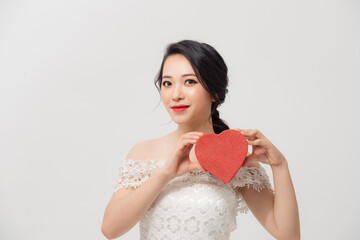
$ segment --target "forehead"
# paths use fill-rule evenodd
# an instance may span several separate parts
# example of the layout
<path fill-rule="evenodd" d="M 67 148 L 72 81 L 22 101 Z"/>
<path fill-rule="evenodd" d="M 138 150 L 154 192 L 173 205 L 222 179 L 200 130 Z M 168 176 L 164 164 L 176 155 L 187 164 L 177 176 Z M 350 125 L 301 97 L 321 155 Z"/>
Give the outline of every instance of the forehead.
<path fill-rule="evenodd" d="M 194 73 L 194 71 L 189 61 L 181 54 L 173 54 L 175 55 L 170 55 L 165 61 L 163 67 L 163 75 L 181 75 L 185 73 Z"/>

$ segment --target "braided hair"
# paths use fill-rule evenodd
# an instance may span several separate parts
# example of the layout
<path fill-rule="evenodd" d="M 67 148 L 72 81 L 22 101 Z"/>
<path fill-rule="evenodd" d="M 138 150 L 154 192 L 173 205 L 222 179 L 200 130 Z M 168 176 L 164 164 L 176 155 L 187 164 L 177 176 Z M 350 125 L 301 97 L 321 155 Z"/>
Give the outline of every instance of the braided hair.
<path fill-rule="evenodd" d="M 162 83 L 162 75 L 164 63 L 167 58 L 168 57 L 173 54 L 182 54 L 190 63 L 200 83 L 215 100 L 211 106 L 211 112 L 209 119 L 209 121 L 211 116 L 214 131 L 217 135 L 218 134 L 225 130 L 229 129 L 229 127 L 225 121 L 220 118 L 220 114 L 217 107 L 223 103 L 225 99 L 225 96 L 228 91 L 227 87 L 229 82 L 227 73 L 228 71 L 226 64 L 221 56 L 213 47 L 208 44 L 199 42 L 192 40 L 183 40 L 178 42 L 169 44 L 166 49 L 161 65 L 160 69 L 155 79 L 154 83 L 160 94 Z"/>

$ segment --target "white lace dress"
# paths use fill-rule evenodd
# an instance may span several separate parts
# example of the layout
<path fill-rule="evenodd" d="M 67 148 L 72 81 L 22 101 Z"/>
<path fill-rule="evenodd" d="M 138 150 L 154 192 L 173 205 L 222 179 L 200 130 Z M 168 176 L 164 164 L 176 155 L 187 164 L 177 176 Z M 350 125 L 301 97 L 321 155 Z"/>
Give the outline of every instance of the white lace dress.
<path fill-rule="evenodd" d="M 222 240 L 230 238 L 230 233 L 237 228 L 236 218 L 239 211 L 245 213 L 249 210 L 240 192 L 237 191 L 236 187 L 251 187 L 258 191 L 266 187 L 274 191 L 264 168 L 248 167 L 240 168 L 232 180 L 226 184 L 208 172 L 203 172 L 199 170 L 194 170 L 181 176 L 171 180 L 162 190 L 156 199 L 144 215 L 139 222 L 141 240 L 170 239 L 178 240 L 183 239 L 202 239 L 207 240 L 211 239 Z M 154 159 L 138 160 L 126 159 L 124 164 L 119 169 L 119 173 L 114 192 L 122 188 L 132 187 L 135 188 L 139 186 L 144 182 L 160 167 L 165 163 L 166 159 Z"/>

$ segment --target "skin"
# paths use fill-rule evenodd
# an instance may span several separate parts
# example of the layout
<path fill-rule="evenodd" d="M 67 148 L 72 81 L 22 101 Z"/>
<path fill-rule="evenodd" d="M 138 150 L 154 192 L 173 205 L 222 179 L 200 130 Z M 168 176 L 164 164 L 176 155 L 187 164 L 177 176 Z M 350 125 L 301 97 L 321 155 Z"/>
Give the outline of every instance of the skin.
<path fill-rule="evenodd" d="M 273 176 L 275 193 L 268 189 L 264 189 L 258 192 L 251 188 L 246 188 L 240 189 L 242 195 L 250 210 L 265 229 L 277 239 L 300 239 L 300 225 L 298 207 L 294 188 L 292 182 L 288 166 L 288 162 L 281 152 L 257 129 L 241 129 L 235 128 L 239 131 L 247 138 L 249 145 L 252 145 L 252 154 L 251 154 L 245 158 L 244 167 L 260 167 L 259 162 L 270 165 L 272 170 Z"/>
<path fill-rule="evenodd" d="M 195 73 L 191 65 L 183 55 L 179 54 L 175 54 L 168 57 L 164 63 L 162 85 L 160 93 L 162 101 L 165 107 L 172 119 L 178 126 L 175 131 L 164 137 L 167 141 L 160 141 L 163 143 L 165 142 L 170 143 L 169 149 L 173 149 L 179 139 L 182 135 L 190 132 L 215 133 L 213 127 L 211 119 L 205 116 L 210 116 L 211 108 L 211 104 L 215 101 L 200 83 L 199 79 L 195 75 Z M 170 108 L 175 105 L 191 105 L 184 112 L 175 112 Z M 194 151 L 194 144 L 190 151 L 190 161 L 198 163 Z M 204 170 L 201 165 L 197 165 L 198 169 Z"/>
<path fill-rule="evenodd" d="M 251 188 L 245 188 L 239 189 L 249 208 L 260 223 L 268 232 L 278 239 L 300 239 L 300 229 L 298 209 L 295 193 L 288 167 L 287 161 L 281 152 L 257 129 L 244 129 L 234 128 L 245 136 L 249 145 L 252 145 L 252 153 L 245 158 L 244 167 L 260 167 L 259 162 L 270 165 L 273 172 L 275 193 L 268 189 L 264 189 L 259 192 Z M 178 128 L 166 138 L 173 144 L 179 140 L 180 135 L 190 132 L 215 133 L 212 125 L 211 118 L 209 123 L 207 116 L 211 113 L 211 104 L 214 100 L 210 95 L 203 87 L 195 76 L 181 76 L 184 74 L 195 74 L 188 60 L 182 54 L 178 54 L 168 57 L 164 64 L 161 96 L 163 103 L 174 122 L 178 123 Z M 172 111 L 171 106 L 180 104 L 189 105 L 191 106 L 184 111 L 179 113 Z M 190 152 L 188 164 L 192 162 L 198 162 L 194 153 L 194 144 Z M 202 169 L 201 166 L 197 169 Z"/>
<path fill-rule="evenodd" d="M 126 158 L 139 160 L 165 157 L 167 160 L 163 167 L 159 168 L 150 178 L 135 189 L 131 188 L 123 188 L 114 193 L 106 208 L 101 229 L 103 234 L 109 239 L 114 239 L 124 234 L 132 228 L 146 212 L 168 182 L 174 178 L 195 169 L 205 170 L 198 162 L 194 153 L 194 147 L 197 140 L 203 133 L 215 133 L 211 121 L 208 117 L 211 111 L 211 104 L 214 100 L 197 79 L 191 65 L 183 55 L 177 54 L 168 57 L 164 63 L 161 96 L 164 105 L 171 117 L 178 125 L 176 130 L 158 139 L 148 140 L 138 143 L 131 149 Z M 288 167 L 287 161 L 280 151 L 257 129 L 244 129 L 234 128 L 245 136 L 252 147 L 252 154 L 246 157 L 243 167 L 260 167 L 259 162 L 270 165 L 273 173 L 275 193 L 265 188 L 259 192 L 251 188 L 236 189 L 241 193 L 249 208 L 261 225 L 272 235 L 277 239 L 300 239 L 300 228 L 297 202 Z M 170 106 L 182 104 L 191 106 L 183 112 L 174 112 Z M 185 74 L 194 74 L 190 76 L 182 76 Z"/>

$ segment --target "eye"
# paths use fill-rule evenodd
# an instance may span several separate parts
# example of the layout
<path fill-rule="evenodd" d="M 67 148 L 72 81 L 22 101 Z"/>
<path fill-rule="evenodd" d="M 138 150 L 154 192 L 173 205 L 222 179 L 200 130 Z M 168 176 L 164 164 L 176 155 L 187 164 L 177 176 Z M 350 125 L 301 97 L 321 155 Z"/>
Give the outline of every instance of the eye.
<path fill-rule="evenodd" d="M 162 85 L 165 86 L 169 86 L 165 84 L 167 83 L 171 83 L 168 81 L 163 81 Z"/>
<path fill-rule="evenodd" d="M 189 79 L 185 81 L 192 81 L 194 84 L 197 83 L 196 81 L 192 79 Z"/>

